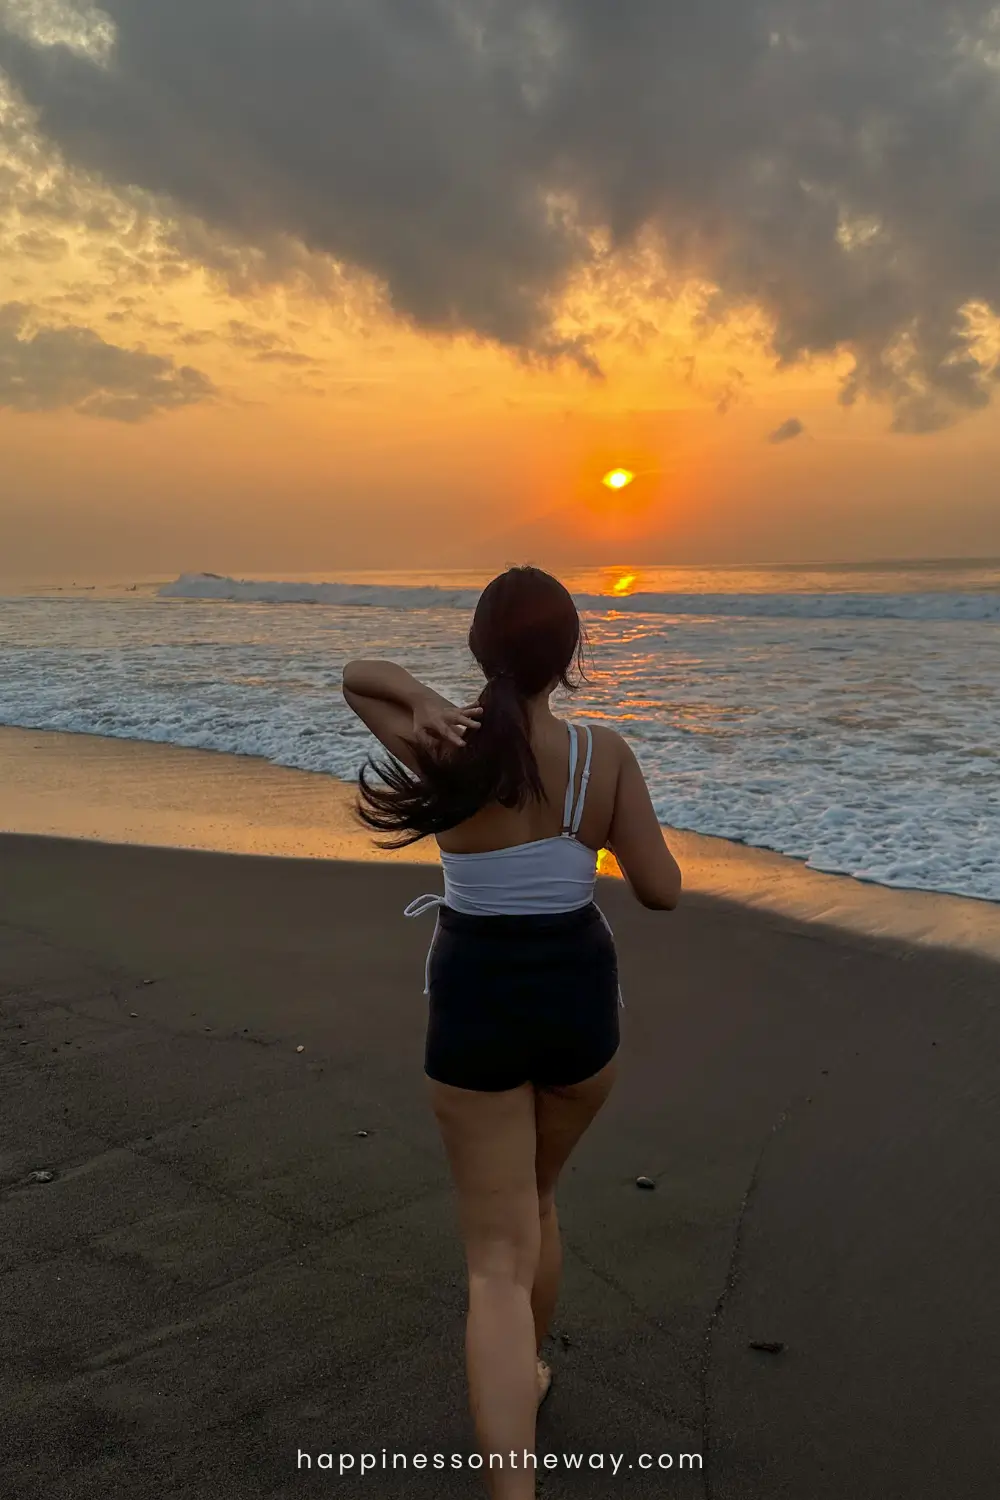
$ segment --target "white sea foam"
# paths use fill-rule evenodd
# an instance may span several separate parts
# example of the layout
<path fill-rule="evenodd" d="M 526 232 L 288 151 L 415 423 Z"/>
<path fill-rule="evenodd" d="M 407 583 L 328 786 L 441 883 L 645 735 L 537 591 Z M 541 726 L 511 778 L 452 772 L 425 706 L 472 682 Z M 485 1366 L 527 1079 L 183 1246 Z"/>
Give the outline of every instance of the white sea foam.
<path fill-rule="evenodd" d="M 661 821 L 798 856 L 814 867 L 883 883 L 1000 900 L 1000 695 L 998 687 L 997 593 L 801 594 L 654 594 L 671 605 L 665 613 L 602 594 L 585 577 L 577 598 L 599 602 L 586 618 L 594 663 L 587 682 L 564 711 L 618 728 L 631 742 L 646 773 Z M 415 584 L 259 584 L 193 576 L 167 593 L 0 600 L 0 723 L 83 732 L 260 756 L 289 767 L 351 778 L 374 745 L 339 693 L 343 662 L 351 655 L 391 655 L 456 699 L 473 693 L 478 681 L 464 641 L 477 588 L 436 589 Z"/>
<path fill-rule="evenodd" d="M 480 591 L 465 589 L 451 590 L 437 586 L 408 587 L 334 582 L 323 583 L 240 580 L 209 574 L 187 574 L 160 589 L 160 598 L 207 600 L 238 603 L 311 604 L 345 607 L 378 607 L 402 610 L 418 610 L 436 608 L 472 609 L 477 601 Z"/>
<path fill-rule="evenodd" d="M 656 614 L 674 616 L 714 616 L 727 618 L 888 619 L 923 621 L 975 621 L 1000 623 L 1000 591 L 983 593 L 918 592 L 890 594 L 837 592 L 809 593 L 670 593 L 641 591 L 626 595 L 576 592 L 574 598 L 581 611 Z M 453 609 L 467 611 L 475 607 L 480 592 L 474 589 L 337 582 L 294 582 L 240 580 L 209 574 L 188 574 L 161 588 L 159 597 L 239 603 L 302 604 L 406 610 Z"/>

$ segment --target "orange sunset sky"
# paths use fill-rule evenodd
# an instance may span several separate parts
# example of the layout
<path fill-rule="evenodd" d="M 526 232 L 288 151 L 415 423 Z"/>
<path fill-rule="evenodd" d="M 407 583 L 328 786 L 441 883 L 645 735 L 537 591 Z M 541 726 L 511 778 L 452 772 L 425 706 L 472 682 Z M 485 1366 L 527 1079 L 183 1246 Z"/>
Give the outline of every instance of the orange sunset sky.
<path fill-rule="evenodd" d="M 387 104 L 376 88 L 346 124 L 309 60 L 328 43 L 332 68 L 356 36 L 324 31 L 315 8 L 270 9 L 270 32 L 226 0 L 177 5 L 177 36 L 141 31 L 167 25 L 156 5 L 5 4 L 0 9 L 0 575 L 290 571 L 497 566 L 526 557 L 551 564 L 829 560 L 1000 555 L 1000 408 L 994 399 L 1000 279 L 993 145 L 1000 145 L 1000 51 L 970 30 L 957 82 L 954 45 L 921 4 L 920 69 L 933 39 L 952 95 L 940 162 L 896 147 L 921 129 L 932 77 L 887 81 L 881 113 L 814 18 L 830 8 L 793 3 L 802 34 L 749 33 L 727 62 L 699 32 L 629 34 L 601 66 L 641 69 L 635 92 L 659 100 L 681 53 L 703 85 L 683 101 L 689 137 L 621 91 L 608 138 L 587 126 L 609 103 L 585 65 L 590 7 L 550 6 L 546 45 L 510 56 L 509 38 L 418 32 L 425 5 L 413 3 L 407 44 L 433 74 Z M 455 71 L 486 68 L 500 102 L 511 71 L 533 77 L 545 58 L 526 135 L 521 105 L 496 103 L 487 128 Z M 373 69 L 388 68 L 399 48 L 399 7 L 375 5 L 363 55 Z M 554 102 L 570 62 L 594 97 L 573 121 Z M 830 82 L 826 119 L 818 123 L 802 83 L 803 56 Z M 787 91 L 789 120 L 758 116 L 761 73 Z M 714 98 L 734 115 L 722 142 L 693 113 Z M 241 23 L 240 48 L 214 55 L 198 32 Z M 635 115 L 671 148 L 638 163 Z M 243 88 L 257 49 L 273 70 L 263 91 Z M 600 482 L 619 463 L 638 477 L 618 495 Z M 386 181 L 383 161 L 410 150 L 406 176 Z M 698 172 L 679 173 L 683 151 L 704 153 Z M 408 202 L 405 184 L 423 172 L 429 186 Z M 839 146 L 796 158 L 813 137 Z"/>

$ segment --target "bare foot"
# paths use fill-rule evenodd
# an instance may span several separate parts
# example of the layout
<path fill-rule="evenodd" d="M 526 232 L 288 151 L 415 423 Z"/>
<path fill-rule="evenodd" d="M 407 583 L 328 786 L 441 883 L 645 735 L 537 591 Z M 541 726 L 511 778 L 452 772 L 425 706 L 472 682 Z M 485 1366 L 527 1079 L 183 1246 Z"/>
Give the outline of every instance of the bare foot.
<path fill-rule="evenodd" d="M 538 1406 L 542 1405 L 549 1393 L 552 1382 L 552 1372 L 549 1366 L 540 1357 L 537 1361 L 538 1391 Z"/>

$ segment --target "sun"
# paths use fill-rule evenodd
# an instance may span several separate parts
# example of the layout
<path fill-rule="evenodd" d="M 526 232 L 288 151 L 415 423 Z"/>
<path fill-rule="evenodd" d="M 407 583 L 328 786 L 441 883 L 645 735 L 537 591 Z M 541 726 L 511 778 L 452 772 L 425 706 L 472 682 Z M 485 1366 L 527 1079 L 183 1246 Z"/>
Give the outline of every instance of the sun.
<path fill-rule="evenodd" d="M 605 475 L 602 482 L 608 488 L 617 491 L 622 490 L 632 483 L 635 476 L 631 471 L 621 468 L 617 468 Z"/>

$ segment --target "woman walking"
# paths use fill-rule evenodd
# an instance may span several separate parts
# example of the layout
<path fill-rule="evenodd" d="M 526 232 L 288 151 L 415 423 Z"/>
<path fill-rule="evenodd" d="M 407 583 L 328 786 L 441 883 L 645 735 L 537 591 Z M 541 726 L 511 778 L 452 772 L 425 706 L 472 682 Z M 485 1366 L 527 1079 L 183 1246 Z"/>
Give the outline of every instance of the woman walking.
<path fill-rule="evenodd" d="M 539 1354 L 557 1301 L 562 1257 L 555 1194 L 560 1170 L 612 1090 L 619 1039 L 617 956 L 609 927 L 593 901 L 599 849 L 612 850 L 635 897 L 648 909 L 673 910 L 680 896 L 681 874 L 663 838 L 641 770 L 626 742 L 608 727 L 574 726 L 553 716 L 549 697 L 581 664 L 581 627 L 574 601 L 560 582 L 535 568 L 511 568 L 486 587 L 475 612 L 468 644 L 487 681 L 475 705 L 458 708 L 391 662 L 351 661 L 344 670 L 344 698 L 392 756 L 362 772 L 360 814 L 367 825 L 401 847 L 433 834 L 441 850 L 445 895 L 424 897 L 407 908 L 408 916 L 436 906 L 438 919 L 425 971 L 429 1010 L 425 1065 L 432 1101 L 457 1190 L 469 1281 L 466 1353 L 472 1412 L 493 1500 L 525 1500 L 535 1494 L 534 1473 L 519 1457 L 534 1452 L 536 1413 L 552 1379 Z M 503 1455 L 503 1467 L 489 1465 L 489 1455 Z"/>

